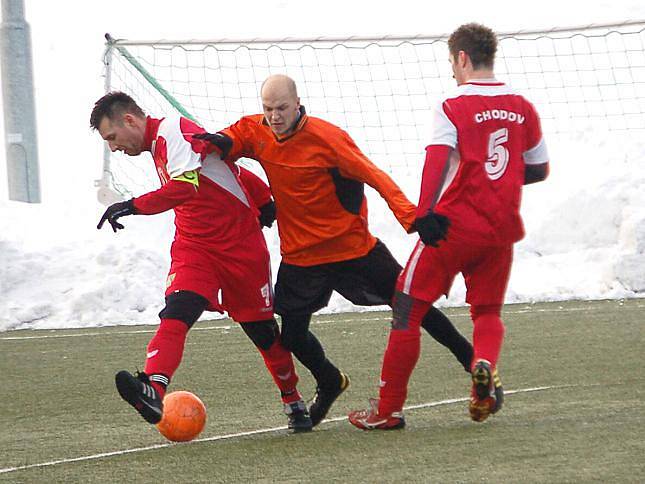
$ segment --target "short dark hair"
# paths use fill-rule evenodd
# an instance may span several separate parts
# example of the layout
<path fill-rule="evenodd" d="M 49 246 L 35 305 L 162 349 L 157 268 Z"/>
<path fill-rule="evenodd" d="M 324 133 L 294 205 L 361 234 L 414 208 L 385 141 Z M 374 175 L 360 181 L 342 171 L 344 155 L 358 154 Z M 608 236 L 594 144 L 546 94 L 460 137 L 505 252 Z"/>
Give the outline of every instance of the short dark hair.
<path fill-rule="evenodd" d="M 450 53 L 455 59 L 460 51 L 464 51 L 470 58 L 474 68 L 493 68 L 497 46 L 497 38 L 495 33 L 489 28 L 483 25 L 475 23 L 469 23 L 461 26 L 451 34 L 448 40 L 448 45 Z"/>
<path fill-rule="evenodd" d="M 96 131 L 105 116 L 112 121 L 126 113 L 129 113 L 141 117 L 145 117 L 145 113 L 137 104 L 131 96 L 119 91 L 113 91 L 100 98 L 95 104 L 90 117 L 90 127 Z"/>

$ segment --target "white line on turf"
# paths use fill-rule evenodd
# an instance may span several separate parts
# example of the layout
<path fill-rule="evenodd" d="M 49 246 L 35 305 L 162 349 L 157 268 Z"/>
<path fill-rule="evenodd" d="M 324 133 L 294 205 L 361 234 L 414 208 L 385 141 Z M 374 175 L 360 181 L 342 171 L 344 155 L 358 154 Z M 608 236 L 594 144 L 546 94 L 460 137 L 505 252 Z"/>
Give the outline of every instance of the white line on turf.
<path fill-rule="evenodd" d="M 106 452 L 92 455 L 50 461 L 46 462 L 13 467 L 9 467 L 0 469 L 1 474 L 30 469 L 54 466 L 62 464 L 94 460 L 104 458 L 165 448 L 177 445 L 188 445 L 193 443 L 217 441 L 287 430 L 286 426 L 276 427 L 216 436 L 208 437 L 181 444 L 167 443 L 154 445 L 143 447 Z M 406 411 L 452 404 L 468 401 L 468 398 L 453 398 L 434 402 L 412 405 L 404 407 Z M 514 390 L 505 390 L 505 396 L 517 394 L 572 387 L 576 385 L 561 385 L 559 386 L 546 386 L 536 387 Z M 347 420 L 347 417 L 343 416 L 324 420 L 322 424 Z"/>
<path fill-rule="evenodd" d="M 156 328 L 151 329 L 98 332 L 73 333 L 65 334 L 51 334 L 31 336 L 14 336 L 0 337 L 0 341 L 7 341 L 62 338 L 67 338 L 91 336 L 105 336 L 131 334 L 137 334 L 156 333 Z M 503 310 L 504 315 L 533 313 L 541 313 L 582 312 L 587 312 L 596 310 L 592 307 L 579 307 L 571 308 L 557 307 L 555 308 L 542 308 L 514 309 Z M 344 323 L 378 321 L 388 321 L 392 318 L 388 315 L 379 317 L 365 318 L 339 319 L 329 319 L 313 320 L 311 324 L 315 325 L 333 323 Z M 196 326 L 191 329 L 192 332 L 197 331 L 224 330 L 224 331 L 237 328 L 238 324 L 225 324 L 227 325 L 207 326 Z M 450 314 L 450 316 L 465 317 L 469 316 L 469 312 L 457 312 Z M 645 305 L 638 304 L 634 307 L 641 308 L 645 308 Z M 50 331 L 64 331 L 64 328 Z M 360 314 L 370 314 L 368 313 L 357 313 Z"/>

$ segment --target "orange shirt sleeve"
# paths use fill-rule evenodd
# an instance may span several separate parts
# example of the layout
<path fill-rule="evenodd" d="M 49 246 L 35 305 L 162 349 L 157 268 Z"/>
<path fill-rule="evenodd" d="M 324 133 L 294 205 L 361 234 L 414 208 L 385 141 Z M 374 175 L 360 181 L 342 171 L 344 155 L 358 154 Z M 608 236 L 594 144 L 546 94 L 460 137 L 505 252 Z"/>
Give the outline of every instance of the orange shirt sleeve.
<path fill-rule="evenodd" d="M 226 160 L 235 161 L 242 157 L 254 158 L 253 156 L 254 152 L 253 145 L 250 141 L 254 139 L 253 125 L 258 123 L 249 117 L 243 117 L 234 124 L 220 131 L 222 133 L 227 135 L 233 142 L 232 146 L 228 153 Z"/>
<path fill-rule="evenodd" d="M 406 231 L 410 231 L 415 219 L 416 207 L 405 195 L 390 177 L 375 165 L 365 156 L 346 132 L 339 128 L 337 133 L 332 134 L 335 141 L 333 145 L 337 158 L 337 164 L 342 175 L 365 183 L 375 189 L 387 203 L 396 218 Z"/>

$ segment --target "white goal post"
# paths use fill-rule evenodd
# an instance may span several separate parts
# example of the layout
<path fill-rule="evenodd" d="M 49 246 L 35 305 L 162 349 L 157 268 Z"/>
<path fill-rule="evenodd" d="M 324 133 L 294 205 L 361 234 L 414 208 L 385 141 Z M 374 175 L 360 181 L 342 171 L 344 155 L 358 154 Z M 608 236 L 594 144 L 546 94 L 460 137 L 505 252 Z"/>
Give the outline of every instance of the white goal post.
<path fill-rule="evenodd" d="M 419 177 L 428 130 L 429 112 L 437 97 L 454 86 L 448 58 L 446 35 L 435 35 L 293 39 L 231 39 L 174 41 L 169 40 L 143 41 L 115 39 L 108 35 L 104 58 L 106 91 L 120 90 L 132 95 L 147 113 L 159 117 L 179 113 L 196 120 L 212 132 L 224 128 L 244 115 L 260 113 L 259 87 L 269 74 L 284 73 L 295 79 L 301 100 L 311 115 L 321 117 L 347 130 L 361 148 L 375 163 L 398 178 Z M 542 117 L 544 131 L 551 136 L 573 136 L 577 133 L 597 131 L 645 132 L 645 20 L 606 25 L 594 25 L 538 31 L 523 31 L 498 34 L 500 42 L 496 64 L 497 76 L 528 96 L 536 105 Z M 97 181 L 100 200 L 104 203 L 145 192 L 159 185 L 150 166 L 110 152 L 106 147 L 102 179 Z"/>

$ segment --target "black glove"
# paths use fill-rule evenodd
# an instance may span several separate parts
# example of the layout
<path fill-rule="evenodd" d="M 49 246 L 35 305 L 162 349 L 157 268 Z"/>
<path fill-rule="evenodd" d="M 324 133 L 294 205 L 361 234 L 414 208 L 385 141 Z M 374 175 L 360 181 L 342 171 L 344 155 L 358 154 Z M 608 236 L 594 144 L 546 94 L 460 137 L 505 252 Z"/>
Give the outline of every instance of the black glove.
<path fill-rule="evenodd" d="M 118 229 L 124 229 L 123 225 L 117 221 L 121 217 L 129 215 L 136 214 L 136 212 L 133 201 L 135 199 L 129 199 L 131 200 L 115 203 L 108 207 L 102 216 L 97 226 L 97 229 L 101 229 L 106 220 L 107 220 L 116 234 Z"/>
<path fill-rule="evenodd" d="M 276 218 L 276 208 L 273 199 L 259 208 L 260 213 L 258 217 L 261 227 L 271 227 Z"/>
<path fill-rule="evenodd" d="M 216 146 L 221 153 L 221 158 L 223 159 L 227 157 L 229 152 L 232 147 L 233 143 L 232 139 L 228 136 L 222 133 L 210 133 L 207 132 L 203 133 L 197 133 L 193 135 L 193 139 L 203 140 L 208 142 Z"/>
<path fill-rule="evenodd" d="M 433 247 L 438 247 L 438 242 L 441 240 L 446 240 L 446 235 L 451 221 L 445 216 L 429 211 L 425 216 L 417 218 L 415 221 L 415 225 L 421 239 L 425 245 L 429 245 Z"/>

